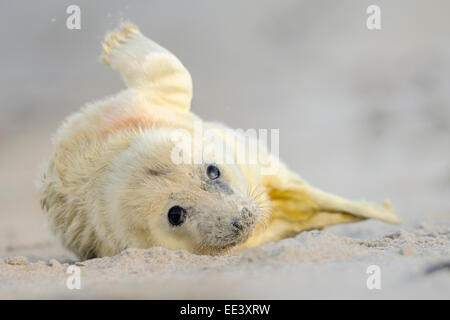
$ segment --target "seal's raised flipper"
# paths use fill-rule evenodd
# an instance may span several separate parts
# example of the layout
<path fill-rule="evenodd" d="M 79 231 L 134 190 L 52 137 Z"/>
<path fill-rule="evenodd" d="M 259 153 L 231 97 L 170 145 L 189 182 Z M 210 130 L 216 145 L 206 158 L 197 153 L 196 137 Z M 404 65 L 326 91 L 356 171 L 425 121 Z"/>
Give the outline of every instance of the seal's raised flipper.
<path fill-rule="evenodd" d="M 128 23 L 123 23 L 119 29 L 108 34 L 102 44 L 103 48 L 102 60 L 104 63 L 122 74 L 128 87 L 132 89 L 138 90 L 145 94 L 145 98 L 151 103 L 159 106 L 179 108 L 186 111 L 190 109 L 192 94 L 192 82 L 190 74 L 178 59 L 170 52 L 156 43 L 142 35 L 136 25 Z"/>

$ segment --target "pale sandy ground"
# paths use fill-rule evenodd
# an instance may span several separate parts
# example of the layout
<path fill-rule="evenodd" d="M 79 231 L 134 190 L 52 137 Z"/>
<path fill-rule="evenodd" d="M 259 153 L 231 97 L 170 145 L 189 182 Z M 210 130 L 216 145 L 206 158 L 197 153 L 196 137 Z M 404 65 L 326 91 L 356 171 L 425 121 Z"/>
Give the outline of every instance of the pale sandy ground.
<path fill-rule="evenodd" d="M 147 2 L 77 1 L 82 8 L 82 31 L 69 31 L 64 27 L 65 9 L 71 1 L 9 2 L 0 4 L 0 26 L 2 59 L 0 112 L 0 298 L 397 298 L 450 298 L 450 83 L 449 2 L 442 1 L 376 1 L 382 8 L 382 31 L 370 32 L 365 27 L 365 9 L 372 1 L 257 1 L 217 2 L 151 1 Z M 234 127 L 251 128 L 280 128 L 280 156 L 295 170 L 314 185 L 349 198 L 379 201 L 389 198 L 404 221 L 402 226 L 392 226 L 373 221 L 330 228 L 324 231 L 303 233 L 296 237 L 249 250 L 240 255 L 210 257 L 156 248 L 145 250 L 130 249 L 114 257 L 84 261 L 81 266 L 82 290 L 66 289 L 66 267 L 78 260 L 62 249 L 46 230 L 33 182 L 51 149 L 50 137 L 62 119 L 85 102 L 111 94 L 121 88 L 120 78 L 97 62 L 102 36 L 123 17 L 136 21 L 145 33 L 176 53 L 191 71 L 195 86 L 194 111 L 206 119 L 220 120 Z M 375 264 L 381 267 L 381 290 L 367 290 L 367 267 Z"/>

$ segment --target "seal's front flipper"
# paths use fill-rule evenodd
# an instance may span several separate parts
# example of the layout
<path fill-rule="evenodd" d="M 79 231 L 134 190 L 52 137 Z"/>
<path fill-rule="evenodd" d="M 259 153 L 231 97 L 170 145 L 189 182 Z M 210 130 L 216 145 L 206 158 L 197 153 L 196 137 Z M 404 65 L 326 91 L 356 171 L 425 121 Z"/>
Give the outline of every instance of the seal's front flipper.
<path fill-rule="evenodd" d="M 166 107 L 172 107 L 184 110 L 189 111 L 192 97 L 192 82 L 190 74 L 178 59 L 170 52 L 156 43 L 142 35 L 137 27 L 129 23 L 123 23 L 119 29 L 108 34 L 102 44 L 103 48 L 102 60 L 104 63 L 122 74 L 128 87 L 139 91 L 144 94 L 149 103 Z"/>

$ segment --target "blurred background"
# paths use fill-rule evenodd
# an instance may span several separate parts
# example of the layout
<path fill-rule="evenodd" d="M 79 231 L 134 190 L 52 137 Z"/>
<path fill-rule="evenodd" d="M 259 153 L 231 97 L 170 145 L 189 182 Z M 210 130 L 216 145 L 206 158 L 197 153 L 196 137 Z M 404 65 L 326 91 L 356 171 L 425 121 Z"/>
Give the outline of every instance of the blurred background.
<path fill-rule="evenodd" d="M 51 152 L 51 136 L 66 116 L 86 103 L 115 93 L 124 86 L 119 75 L 98 61 L 103 36 L 123 19 L 132 20 L 149 37 L 175 53 L 190 71 L 194 81 L 193 111 L 204 119 L 221 121 L 235 128 L 280 129 L 280 156 L 287 164 L 313 185 L 349 198 L 376 201 L 390 199 L 407 227 L 423 224 L 450 224 L 450 1 L 301 1 L 297 0 L 195 1 L 4 1 L 0 3 L 1 70 L 0 78 L 0 256 L 23 254 L 31 259 L 69 255 L 57 246 L 45 227 L 45 217 L 39 206 L 39 196 L 33 183 L 39 175 L 39 169 Z M 355 225 L 334 227 L 332 231 L 354 237 L 369 237 L 392 227 L 373 220 Z M 368 30 L 366 9 L 371 3 L 381 7 L 381 31 Z M 68 30 L 66 7 L 76 3 L 81 9 L 81 30 Z"/>

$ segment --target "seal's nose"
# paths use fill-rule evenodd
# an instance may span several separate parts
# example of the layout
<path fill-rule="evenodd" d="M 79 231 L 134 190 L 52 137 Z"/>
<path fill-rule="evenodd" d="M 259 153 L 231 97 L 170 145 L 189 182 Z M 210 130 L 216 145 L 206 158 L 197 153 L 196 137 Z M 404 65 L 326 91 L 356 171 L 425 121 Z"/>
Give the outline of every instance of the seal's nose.
<path fill-rule="evenodd" d="M 231 225 L 233 231 L 237 233 L 242 231 L 244 228 L 243 226 L 238 219 L 237 220 L 236 218 L 232 220 Z"/>

